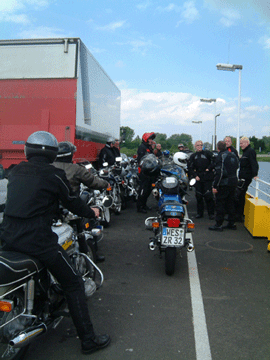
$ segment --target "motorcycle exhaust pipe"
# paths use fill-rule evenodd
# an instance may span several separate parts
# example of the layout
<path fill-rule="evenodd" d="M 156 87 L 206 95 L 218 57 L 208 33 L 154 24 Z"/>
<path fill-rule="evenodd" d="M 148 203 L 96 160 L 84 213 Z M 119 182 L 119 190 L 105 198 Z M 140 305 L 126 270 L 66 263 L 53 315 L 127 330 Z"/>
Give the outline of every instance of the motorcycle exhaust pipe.
<path fill-rule="evenodd" d="M 192 252 L 194 249 L 194 245 L 191 243 L 189 243 L 187 249 L 188 252 Z"/>
<path fill-rule="evenodd" d="M 149 248 L 151 251 L 155 250 L 156 246 L 154 242 L 152 240 L 149 244 Z"/>
<path fill-rule="evenodd" d="M 44 324 L 39 327 L 30 331 L 25 331 L 27 332 L 22 333 L 10 341 L 9 344 L 10 345 L 14 348 L 20 348 L 24 347 L 34 340 L 36 337 L 46 332 L 46 328 L 45 324 Z"/>

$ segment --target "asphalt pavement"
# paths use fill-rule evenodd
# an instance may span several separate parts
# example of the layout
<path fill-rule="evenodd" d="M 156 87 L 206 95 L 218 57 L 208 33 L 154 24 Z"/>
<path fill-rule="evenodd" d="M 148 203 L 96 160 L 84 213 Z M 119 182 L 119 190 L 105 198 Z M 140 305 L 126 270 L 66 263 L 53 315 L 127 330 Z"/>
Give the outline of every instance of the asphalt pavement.
<path fill-rule="evenodd" d="M 64 360 L 90 358 L 94 360 L 211 360 L 270 360 L 270 255 L 267 251 L 267 239 L 253 238 L 242 224 L 237 224 L 237 231 L 229 230 L 219 233 L 209 231 L 208 227 L 214 223 L 207 216 L 194 222 L 196 226 L 193 236 L 195 252 L 188 254 L 185 249 L 177 257 L 175 275 L 166 276 L 164 258 L 160 258 L 158 250 L 150 251 L 148 245 L 151 232 L 144 229 L 144 221 L 147 216 L 155 215 L 156 201 L 150 197 L 147 204 L 154 207 L 147 215 L 136 212 L 136 204 L 131 201 L 118 217 L 112 213 L 111 226 L 104 230 L 104 238 L 99 245 L 100 250 L 106 257 L 106 261 L 99 265 L 104 274 L 105 280 L 103 286 L 89 299 L 89 309 L 96 333 L 109 333 L 112 339 L 110 346 L 91 355 L 87 356 L 80 353 L 80 344 L 71 320 L 65 318 L 56 329 L 49 332 L 32 343 L 24 360 Z M 196 212 L 196 203 L 193 190 L 188 195 L 189 203 L 187 207 L 189 216 L 194 219 Z"/>

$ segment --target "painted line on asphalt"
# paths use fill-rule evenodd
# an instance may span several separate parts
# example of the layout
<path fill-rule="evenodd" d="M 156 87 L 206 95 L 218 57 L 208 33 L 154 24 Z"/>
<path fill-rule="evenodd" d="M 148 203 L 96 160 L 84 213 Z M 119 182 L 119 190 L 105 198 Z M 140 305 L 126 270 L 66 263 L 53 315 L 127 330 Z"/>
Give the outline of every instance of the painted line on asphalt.
<path fill-rule="evenodd" d="M 188 263 L 189 269 L 189 274 L 190 288 L 192 309 L 193 319 L 193 323 L 195 343 L 196 357 L 197 360 L 210 360 L 212 359 L 210 346 L 207 327 L 205 314 L 202 295 L 197 264 L 195 250 L 191 252 L 187 252 Z M 193 244 L 193 239 L 191 234 L 188 234 L 191 241 Z"/>

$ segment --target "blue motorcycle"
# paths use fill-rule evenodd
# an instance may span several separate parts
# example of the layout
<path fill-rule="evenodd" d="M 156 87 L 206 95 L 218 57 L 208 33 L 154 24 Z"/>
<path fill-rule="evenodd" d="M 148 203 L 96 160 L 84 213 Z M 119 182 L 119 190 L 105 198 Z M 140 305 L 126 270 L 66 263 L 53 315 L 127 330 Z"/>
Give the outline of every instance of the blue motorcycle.
<path fill-rule="evenodd" d="M 191 238 L 188 234 L 194 231 L 194 222 L 186 216 L 186 208 L 187 202 L 185 199 L 186 190 L 188 185 L 188 179 L 184 169 L 174 163 L 171 163 L 161 168 L 159 177 L 155 184 L 152 192 L 154 196 L 158 201 L 158 209 L 157 216 L 146 218 L 145 223 L 146 229 L 154 231 L 154 236 L 150 238 L 149 249 L 153 251 L 158 247 L 160 254 L 165 253 L 165 270 L 167 275 L 172 275 L 175 270 L 177 251 L 185 247 L 187 248 L 187 251 L 193 251 L 194 247 Z"/>

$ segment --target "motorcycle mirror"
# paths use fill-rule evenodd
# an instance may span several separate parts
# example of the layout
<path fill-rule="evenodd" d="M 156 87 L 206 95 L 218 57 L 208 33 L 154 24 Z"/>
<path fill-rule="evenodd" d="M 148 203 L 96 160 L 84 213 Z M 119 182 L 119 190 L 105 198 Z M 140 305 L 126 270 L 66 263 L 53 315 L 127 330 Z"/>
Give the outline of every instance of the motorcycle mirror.
<path fill-rule="evenodd" d="M 102 202 L 104 206 L 104 207 L 109 208 L 111 207 L 113 203 L 113 199 L 112 197 L 107 195 L 102 201 Z"/>
<path fill-rule="evenodd" d="M 190 180 L 189 184 L 190 186 L 194 186 L 196 182 L 196 179 L 194 178 Z"/>

